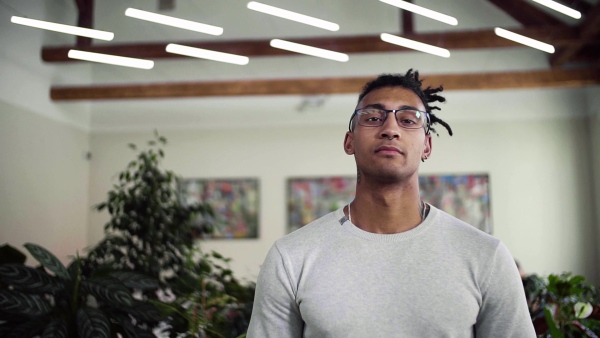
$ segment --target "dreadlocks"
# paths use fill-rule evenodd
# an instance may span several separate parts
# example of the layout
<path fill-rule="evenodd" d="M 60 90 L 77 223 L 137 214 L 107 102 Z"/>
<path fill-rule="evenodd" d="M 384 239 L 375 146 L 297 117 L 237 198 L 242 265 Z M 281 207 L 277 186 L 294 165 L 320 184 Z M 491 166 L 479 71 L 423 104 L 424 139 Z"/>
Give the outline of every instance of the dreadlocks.
<path fill-rule="evenodd" d="M 426 89 L 422 89 L 422 81 L 419 77 L 418 71 L 413 71 L 413 69 L 409 69 L 407 73 L 403 76 L 399 74 L 382 74 L 372 81 L 368 82 L 364 87 L 358 98 L 359 103 L 367 94 L 376 89 L 384 87 L 402 87 L 413 91 L 422 101 L 430 118 L 430 123 L 429 130 L 439 135 L 433 127 L 434 124 L 440 124 L 445 127 L 451 137 L 453 134 L 452 130 L 448 124 L 431 112 L 434 110 L 442 110 L 436 106 L 430 106 L 429 103 L 438 102 L 444 103 L 447 99 L 437 94 L 443 91 L 443 85 L 433 89 L 430 85 Z"/>

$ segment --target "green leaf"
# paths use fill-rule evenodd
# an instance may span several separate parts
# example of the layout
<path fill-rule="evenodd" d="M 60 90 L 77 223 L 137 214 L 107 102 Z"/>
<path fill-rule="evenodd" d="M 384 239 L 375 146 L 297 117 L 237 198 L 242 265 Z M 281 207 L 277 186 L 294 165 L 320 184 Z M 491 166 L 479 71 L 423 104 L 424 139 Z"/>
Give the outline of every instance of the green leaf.
<path fill-rule="evenodd" d="M 15 263 L 20 264 L 24 264 L 26 260 L 26 255 L 17 249 L 13 247 L 8 244 L 6 244 L 0 247 L 0 264 Z"/>
<path fill-rule="evenodd" d="M 582 283 L 585 279 L 585 277 L 580 275 L 579 275 L 572 277 L 569 281 L 569 283 L 572 285 L 576 285 Z"/>
<path fill-rule="evenodd" d="M 550 309 L 546 308 L 545 307 L 544 312 L 544 313 L 549 330 L 552 337 L 553 338 L 564 338 L 563 334 L 561 333 L 553 319 Z"/>
<path fill-rule="evenodd" d="M 4 283 L 12 286 L 17 290 L 27 291 L 33 293 L 54 293 L 60 290 L 64 289 L 64 285 L 60 283 L 56 278 L 49 275 L 44 271 L 22 265 L 14 264 L 5 264 L 0 266 L 0 278 Z"/>
<path fill-rule="evenodd" d="M 129 142 L 128 147 L 133 150 L 137 150 L 137 146 L 135 144 L 131 143 L 130 144 Z"/>
<path fill-rule="evenodd" d="M 69 334 L 67 326 L 64 320 L 58 319 L 49 323 L 45 328 L 41 337 L 42 338 L 68 338 Z"/>
<path fill-rule="evenodd" d="M 124 286 L 135 289 L 144 290 L 153 290 L 159 288 L 159 284 L 157 280 L 139 273 L 127 271 L 117 271 L 110 273 L 110 276 L 115 278 L 121 281 Z"/>
<path fill-rule="evenodd" d="M 158 310 L 158 308 L 151 303 L 143 301 L 134 300 L 131 307 L 121 308 L 121 310 L 132 316 L 137 320 L 140 320 L 146 322 L 153 322 L 157 323 L 161 321 L 166 319 L 164 315 Z"/>
<path fill-rule="evenodd" d="M 91 294 L 99 298 L 115 304 L 114 305 L 122 304 L 121 305 L 131 306 L 133 300 L 130 292 L 118 279 L 109 277 L 101 277 L 95 278 L 86 281 L 82 281 L 81 286 Z"/>
<path fill-rule="evenodd" d="M 51 309 L 48 303 L 38 295 L 23 294 L 22 292 L 7 290 L 0 290 L 0 308 L 7 312 L 26 315 L 32 317 L 44 315 L 50 312 Z"/>
<path fill-rule="evenodd" d="M 66 280 L 70 280 L 70 276 L 67 270 L 63 264 L 50 252 L 44 248 L 38 245 L 31 243 L 27 243 L 23 246 L 25 246 L 31 255 L 35 258 L 45 267 L 49 270 L 53 272 L 56 276 Z"/>
<path fill-rule="evenodd" d="M 107 318 L 100 310 L 88 308 L 82 308 L 77 311 L 77 329 L 79 337 L 84 338 L 110 338 L 110 324 Z"/>

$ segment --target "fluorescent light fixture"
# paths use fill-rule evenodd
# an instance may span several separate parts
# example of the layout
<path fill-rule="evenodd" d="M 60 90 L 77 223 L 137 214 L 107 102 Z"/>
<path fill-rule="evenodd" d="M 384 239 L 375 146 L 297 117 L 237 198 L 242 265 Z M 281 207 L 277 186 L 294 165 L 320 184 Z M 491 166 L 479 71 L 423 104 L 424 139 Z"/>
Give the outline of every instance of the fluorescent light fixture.
<path fill-rule="evenodd" d="M 324 29 L 331 31 L 339 31 L 339 25 L 335 23 L 323 20 L 305 15 L 283 9 L 260 3 L 252 1 L 247 4 L 247 8 L 260 12 L 271 15 L 294 21 L 302 23 Z"/>
<path fill-rule="evenodd" d="M 199 58 L 235 64 L 242 65 L 246 65 L 249 61 L 249 57 L 209 50 L 198 48 L 196 48 L 172 43 L 167 45 L 166 50 L 167 52 L 182 55 Z"/>
<path fill-rule="evenodd" d="M 457 19 L 451 16 L 440 13 L 405 1 L 399 0 L 380 0 L 380 1 L 399 8 L 439 21 L 454 26 L 458 24 Z"/>
<path fill-rule="evenodd" d="M 125 57 L 117 56 L 105 54 L 95 53 L 76 50 L 69 50 L 68 57 L 70 58 L 101 63 L 144 69 L 152 69 L 154 65 L 154 61 Z"/>
<path fill-rule="evenodd" d="M 552 45 L 533 39 L 527 37 L 516 33 L 514 33 L 504 29 L 495 27 L 494 31 L 496 35 L 516 42 L 534 48 L 544 51 L 548 53 L 554 53 L 555 49 Z"/>
<path fill-rule="evenodd" d="M 61 24 L 38 20 L 20 17 L 16 16 L 11 16 L 11 22 L 13 23 L 47 30 L 69 34 L 86 37 L 103 40 L 110 41 L 114 38 L 114 33 L 110 32 L 91 29 L 68 25 Z"/>
<path fill-rule="evenodd" d="M 194 31 L 207 34 L 218 36 L 223 34 L 223 28 L 219 27 L 196 22 L 163 15 L 145 11 L 132 8 L 129 8 L 125 11 L 125 15 L 134 18 L 170 26 Z"/>
<path fill-rule="evenodd" d="M 551 0 L 531 0 L 533 1 L 547 7 L 566 15 L 576 19 L 580 19 L 582 14 L 578 11 Z"/>
<path fill-rule="evenodd" d="M 442 48 L 423 43 L 408 39 L 386 33 L 382 33 L 380 36 L 383 41 L 393 44 L 420 51 L 442 57 L 450 58 L 450 54 L 449 50 Z"/>
<path fill-rule="evenodd" d="M 287 41 L 278 39 L 273 39 L 269 42 L 272 47 L 286 50 L 299 53 L 333 60 L 341 62 L 346 62 L 350 59 L 347 54 L 332 51 Z"/>

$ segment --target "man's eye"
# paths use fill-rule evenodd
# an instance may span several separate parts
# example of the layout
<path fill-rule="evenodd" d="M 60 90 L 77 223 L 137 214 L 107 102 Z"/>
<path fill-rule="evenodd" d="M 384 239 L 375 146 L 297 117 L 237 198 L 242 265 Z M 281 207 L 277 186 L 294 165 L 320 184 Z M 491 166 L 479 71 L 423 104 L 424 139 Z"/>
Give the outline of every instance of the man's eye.
<path fill-rule="evenodd" d="M 409 125 L 414 125 L 418 123 L 414 120 L 410 119 L 403 119 L 400 121 L 402 124 Z"/>
<path fill-rule="evenodd" d="M 365 119 L 365 121 L 373 122 L 377 121 L 381 121 L 382 120 L 380 116 L 366 116 Z"/>

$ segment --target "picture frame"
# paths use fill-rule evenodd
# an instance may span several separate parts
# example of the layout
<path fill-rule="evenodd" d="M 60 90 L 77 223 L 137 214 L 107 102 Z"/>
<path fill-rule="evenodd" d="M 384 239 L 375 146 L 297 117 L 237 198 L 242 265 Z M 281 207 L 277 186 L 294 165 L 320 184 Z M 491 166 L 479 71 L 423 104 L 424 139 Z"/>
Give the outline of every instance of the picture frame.
<path fill-rule="evenodd" d="M 481 174 L 456 174 L 434 175 L 420 175 L 419 180 L 420 192 L 422 200 L 489 234 L 492 234 L 493 229 L 491 213 L 490 188 L 490 179 L 488 174 L 483 173 Z"/>
<path fill-rule="evenodd" d="M 287 190 L 288 222 L 287 233 L 289 233 L 320 217 L 345 205 L 351 202 L 354 198 L 356 183 L 356 177 L 346 176 L 331 176 L 327 177 L 292 178 L 288 179 Z"/>
<path fill-rule="evenodd" d="M 203 239 L 227 239 L 258 238 L 260 202 L 259 197 L 259 180 L 255 178 L 220 178 L 216 179 L 198 178 L 185 178 L 180 181 L 179 188 L 180 199 L 184 205 L 190 205 L 198 203 L 206 203 L 211 206 L 214 212 L 214 219 L 209 220 L 213 226 L 213 234 L 203 234 Z M 201 219 L 199 215 L 195 222 L 200 223 Z"/>

